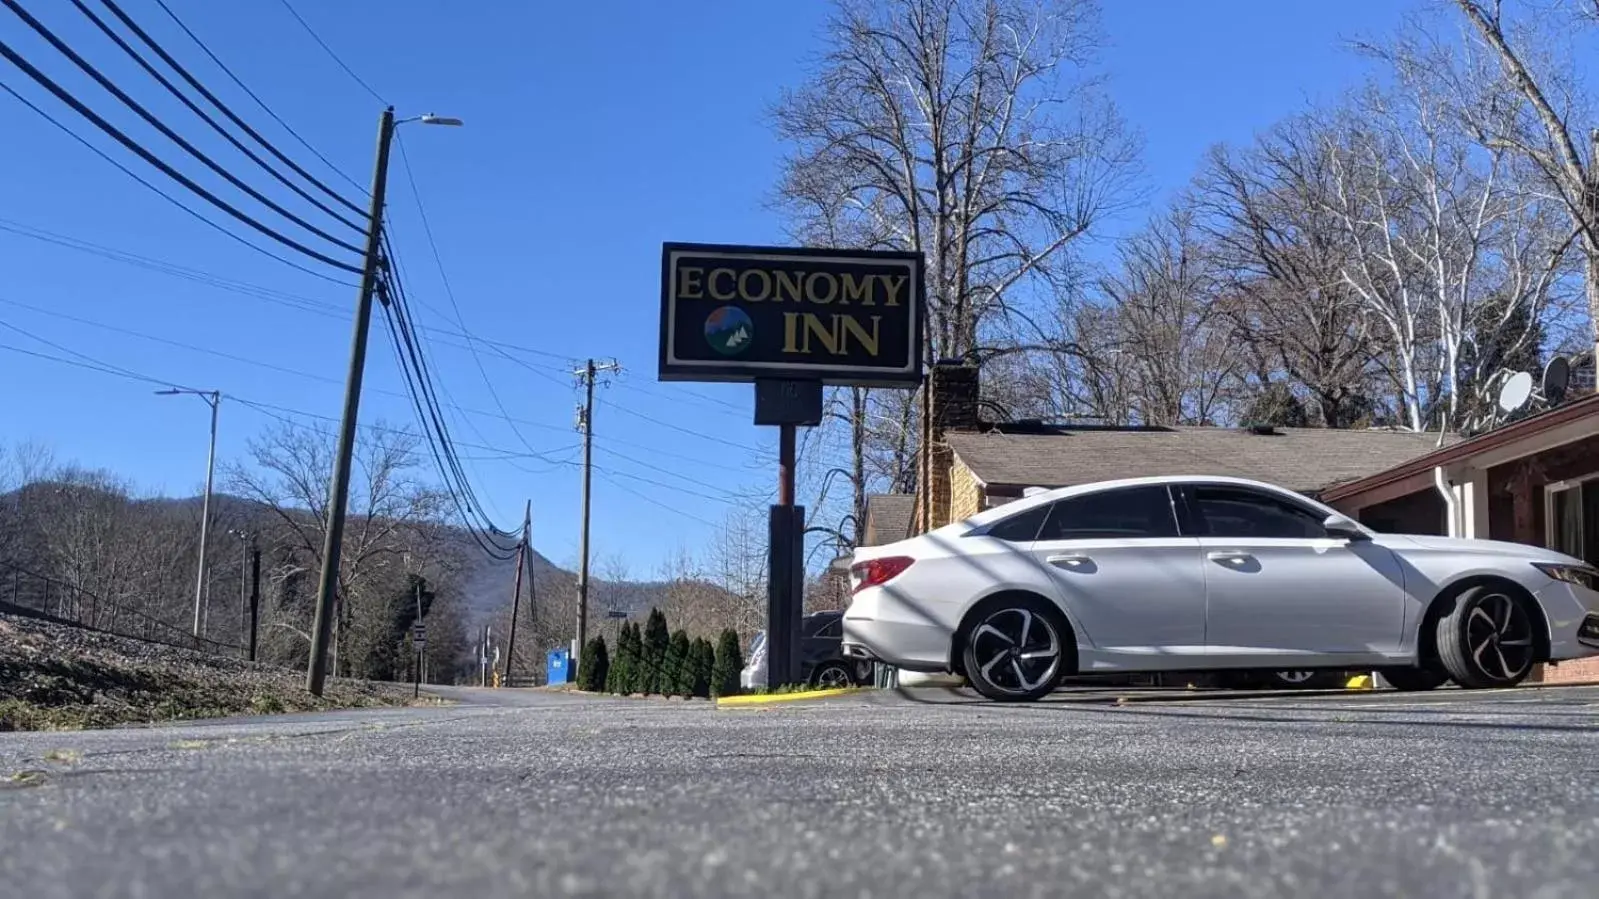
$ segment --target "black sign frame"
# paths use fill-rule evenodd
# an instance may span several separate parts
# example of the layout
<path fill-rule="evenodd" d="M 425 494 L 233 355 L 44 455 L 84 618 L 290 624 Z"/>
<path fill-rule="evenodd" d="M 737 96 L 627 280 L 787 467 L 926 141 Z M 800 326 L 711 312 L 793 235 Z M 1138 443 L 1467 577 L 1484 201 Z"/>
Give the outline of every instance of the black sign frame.
<path fill-rule="evenodd" d="M 924 373 L 926 292 L 924 255 L 916 252 L 821 248 L 784 247 L 678 242 L 662 243 L 661 308 L 658 380 L 663 381 L 745 383 L 769 379 L 818 381 L 826 385 L 910 388 L 920 384 Z M 907 304 L 908 322 L 904 365 L 880 366 L 829 364 L 806 361 L 733 360 L 722 361 L 677 359 L 674 354 L 674 329 L 676 321 L 675 257 L 680 255 L 721 257 L 736 261 L 801 261 L 816 269 L 819 260 L 833 261 L 841 265 L 904 266 L 911 280 Z"/>

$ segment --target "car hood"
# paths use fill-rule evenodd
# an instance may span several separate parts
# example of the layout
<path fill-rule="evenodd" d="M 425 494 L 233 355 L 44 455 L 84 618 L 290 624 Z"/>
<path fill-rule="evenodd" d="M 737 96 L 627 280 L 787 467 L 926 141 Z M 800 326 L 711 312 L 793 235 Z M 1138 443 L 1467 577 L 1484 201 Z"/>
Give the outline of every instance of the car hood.
<path fill-rule="evenodd" d="M 1522 558 L 1531 561 L 1540 561 L 1565 564 L 1584 564 L 1582 561 L 1552 550 L 1527 544 L 1503 541 L 1418 535 L 1402 535 L 1388 534 L 1379 536 L 1378 541 L 1389 548 L 1399 552 L 1414 548 L 1464 554 Z"/>

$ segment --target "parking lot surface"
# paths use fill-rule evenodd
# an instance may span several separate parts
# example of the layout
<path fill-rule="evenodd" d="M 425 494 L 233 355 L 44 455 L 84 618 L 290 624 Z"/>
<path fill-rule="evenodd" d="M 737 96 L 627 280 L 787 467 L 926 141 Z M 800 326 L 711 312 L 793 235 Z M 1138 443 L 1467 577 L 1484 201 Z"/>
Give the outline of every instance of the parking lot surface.
<path fill-rule="evenodd" d="M 1028 707 L 985 704 L 958 690 L 869 691 L 822 702 L 733 709 L 694 703 L 557 696 L 526 691 L 459 691 L 457 706 L 67 734 L 0 734 L 0 879 L 9 894 L 39 899 L 88 896 L 1059 896 L 1592 897 L 1599 873 L 1599 688 L 1553 688 L 1490 692 L 1312 694 L 1263 697 L 1069 691 Z"/>

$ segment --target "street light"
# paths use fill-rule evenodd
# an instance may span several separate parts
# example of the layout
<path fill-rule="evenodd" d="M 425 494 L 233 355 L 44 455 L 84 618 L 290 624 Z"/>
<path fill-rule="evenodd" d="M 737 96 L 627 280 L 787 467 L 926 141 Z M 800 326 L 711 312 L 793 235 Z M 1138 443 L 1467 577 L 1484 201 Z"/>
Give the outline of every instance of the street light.
<path fill-rule="evenodd" d="M 173 388 L 157 391 L 157 395 L 167 396 L 184 395 L 198 396 L 208 404 L 211 410 L 209 447 L 203 503 L 193 616 L 192 633 L 197 643 L 201 636 L 202 610 L 205 583 L 209 517 L 209 509 L 212 492 L 219 406 L 222 395 L 217 391 L 204 391 L 187 388 Z"/>
<path fill-rule="evenodd" d="M 315 696 L 322 695 L 327 669 L 327 652 L 332 627 L 346 509 L 368 334 L 382 242 L 383 215 L 389 154 L 395 128 L 400 124 L 411 122 L 433 125 L 461 126 L 462 122 L 457 118 L 427 114 L 396 121 L 391 105 L 381 113 L 376 160 L 373 176 L 364 263 L 353 330 L 351 353 L 340 429 L 333 470 L 330 479 L 327 518 L 307 677 L 307 690 Z"/>

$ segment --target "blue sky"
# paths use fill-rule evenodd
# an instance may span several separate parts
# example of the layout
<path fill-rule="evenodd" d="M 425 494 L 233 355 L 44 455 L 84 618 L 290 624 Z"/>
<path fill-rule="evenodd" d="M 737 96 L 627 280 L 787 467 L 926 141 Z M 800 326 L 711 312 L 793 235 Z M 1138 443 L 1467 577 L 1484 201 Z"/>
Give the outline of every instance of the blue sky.
<path fill-rule="evenodd" d="M 828 8 L 822 0 L 453 4 L 407 0 L 295 1 L 295 8 L 363 80 L 406 115 L 435 112 L 465 119 L 464 129 L 404 126 L 401 140 L 467 332 L 501 344 L 473 355 L 458 336 L 429 335 L 433 367 L 455 409 L 451 425 L 480 496 L 507 528 L 532 498 L 536 547 L 561 563 L 575 558 L 579 499 L 572 365 L 586 356 L 617 358 L 624 372 L 599 391 L 594 492 L 595 552 L 624 554 L 633 575 L 650 575 L 677 546 L 699 547 L 739 494 L 767 494 L 775 477 L 775 433 L 750 425 L 750 387 L 655 383 L 660 241 L 783 242 L 781 222 L 764 207 L 782 151 L 764 116 L 782 88 L 802 81 Z M 237 245 L 144 188 L 1 92 L 0 170 L 7 171 L 0 229 L 31 228 L 269 290 L 271 301 L 0 230 L 0 346 L 100 363 L 293 411 L 278 413 L 330 431 L 340 405 L 355 290 L 309 277 Z M 1157 199 L 1184 185 L 1210 144 L 1241 141 L 1314 100 L 1329 98 L 1361 76 L 1342 40 L 1390 31 L 1410 4 L 1396 0 L 1302 3 L 1277 0 L 1112 0 L 1104 5 L 1109 91 L 1145 141 L 1145 185 Z M 152 396 L 153 385 L 0 349 L 0 375 L 10 386 L 0 440 L 45 442 L 62 459 L 118 471 L 147 492 L 197 492 L 203 478 L 206 408 L 194 398 Z M 165 2 L 276 113 L 350 178 L 366 186 L 381 103 L 340 69 L 276 0 Z M 66 3 L 29 3 L 38 17 L 143 103 L 242 173 L 250 168 Z M 421 325 L 462 330 L 438 273 L 399 152 L 389 182 L 393 237 Z M 226 78 L 151 0 L 121 0 L 121 6 L 241 115 L 332 186 L 348 188 Z M 52 51 L 9 12 L 0 12 L 0 37 L 107 117 L 208 186 L 219 183 Z M 395 361 L 376 319 L 362 422 L 413 423 Z M 98 133 L 7 65 L 0 78 L 138 173 L 220 222 L 226 220 Z M 258 409 L 224 400 L 218 456 L 235 461 L 272 418 Z M 1139 210 L 1106 225 L 1097 253 L 1144 216 Z"/>

